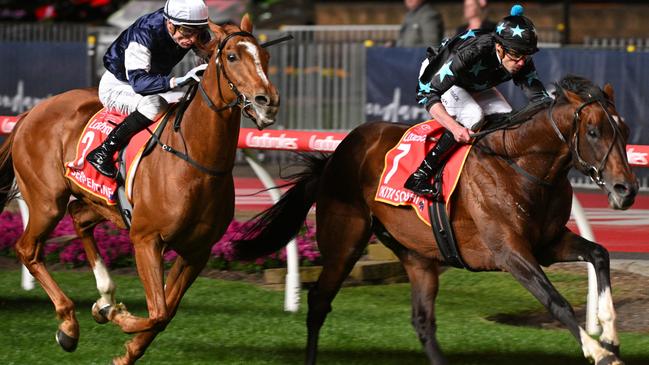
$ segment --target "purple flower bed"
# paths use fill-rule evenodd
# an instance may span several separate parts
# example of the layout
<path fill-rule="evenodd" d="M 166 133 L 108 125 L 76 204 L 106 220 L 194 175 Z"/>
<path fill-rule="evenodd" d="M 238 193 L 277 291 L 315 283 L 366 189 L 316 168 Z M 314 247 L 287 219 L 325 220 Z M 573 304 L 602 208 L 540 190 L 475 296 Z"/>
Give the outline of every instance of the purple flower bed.
<path fill-rule="evenodd" d="M 211 249 L 212 256 L 208 264 L 210 267 L 222 269 L 235 270 L 257 271 L 262 269 L 276 267 L 284 267 L 286 260 L 286 249 L 251 262 L 238 262 L 233 260 L 233 254 L 232 241 L 236 239 L 241 229 L 248 224 L 233 220 L 222 238 Z M 111 223 L 107 222 L 96 226 L 94 233 L 100 254 L 107 265 L 112 268 L 130 266 L 134 264 L 132 245 L 127 232 L 116 227 Z M 46 262 L 59 262 L 72 267 L 87 265 L 86 258 L 82 243 L 79 239 L 67 240 L 56 239 L 63 236 L 76 236 L 70 216 L 66 216 L 57 226 L 43 249 Z M 13 248 L 23 230 L 22 221 L 19 213 L 3 212 L 0 216 L 0 229 L 3 233 L 0 237 L 0 256 L 15 256 Z M 296 238 L 301 265 L 310 265 L 319 264 L 320 255 L 315 242 L 315 228 L 313 223 L 307 221 L 307 227 Z M 177 255 L 174 251 L 170 250 L 165 253 L 164 258 L 167 263 L 172 262 Z"/>

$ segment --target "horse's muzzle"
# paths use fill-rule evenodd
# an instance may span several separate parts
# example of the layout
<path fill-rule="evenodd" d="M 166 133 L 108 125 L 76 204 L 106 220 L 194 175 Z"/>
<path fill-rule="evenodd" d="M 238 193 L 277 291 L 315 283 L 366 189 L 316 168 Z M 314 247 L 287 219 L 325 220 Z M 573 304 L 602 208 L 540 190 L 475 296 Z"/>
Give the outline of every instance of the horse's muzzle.
<path fill-rule="evenodd" d="M 607 183 L 608 197 L 609 205 L 614 209 L 621 210 L 625 210 L 632 206 L 635 200 L 639 187 L 637 180 L 632 181 L 634 182 L 622 182 L 613 184 L 611 189 Z"/>
<path fill-rule="evenodd" d="M 264 105 L 260 105 L 254 102 L 252 104 L 251 113 L 255 120 L 258 129 L 261 130 L 275 123 L 278 111 L 279 111 L 279 106 Z"/>

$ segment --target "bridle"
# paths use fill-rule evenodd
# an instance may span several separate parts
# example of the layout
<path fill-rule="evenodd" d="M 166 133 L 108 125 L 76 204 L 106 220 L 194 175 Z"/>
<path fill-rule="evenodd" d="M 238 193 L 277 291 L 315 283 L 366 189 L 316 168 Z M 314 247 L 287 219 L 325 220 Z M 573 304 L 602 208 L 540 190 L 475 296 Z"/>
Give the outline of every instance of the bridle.
<path fill-rule="evenodd" d="M 218 112 L 239 106 L 246 117 L 251 119 L 256 122 L 255 118 L 249 114 L 248 109 L 252 104 L 236 87 L 229 77 L 221 60 L 222 51 L 229 40 L 236 36 L 241 36 L 255 38 L 251 33 L 244 31 L 239 31 L 227 35 L 219 44 L 215 58 L 217 69 L 217 83 L 219 86 L 219 93 L 222 101 L 225 102 L 221 88 L 220 78 L 221 72 L 226 80 L 229 88 L 233 91 L 236 96 L 234 100 L 221 107 L 217 107 L 205 90 L 203 86 L 203 81 L 198 83 L 197 87 L 200 91 L 204 101 L 212 111 Z M 197 169 L 211 176 L 223 176 L 230 173 L 232 170 L 220 170 L 211 168 L 204 166 L 190 157 L 187 152 L 187 148 L 185 144 L 185 152 L 181 152 L 170 146 L 161 142 L 159 135 L 149 131 L 157 144 L 161 145 L 162 149 L 184 160 Z M 196 86 L 192 86 L 187 90 L 180 103 L 180 110 L 177 114 L 177 119 L 174 123 L 174 130 L 178 131 L 180 127 L 180 122 L 185 109 L 189 104 L 196 92 Z M 293 39 L 293 36 L 288 35 L 277 39 L 266 42 L 259 46 L 263 48 L 289 40 Z M 161 123 L 163 129 L 171 113 L 167 113 L 164 119 Z M 184 144 L 184 138 L 181 133 L 181 137 Z"/>
<path fill-rule="evenodd" d="M 240 107 L 245 116 L 256 122 L 255 118 L 248 111 L 252 103 L 245 95 L 240 92 L 231 80 L 227 73 L 222 61 L 221 62 L 222 51 L 229 40 L 236 36 L 250 37 L 255 39 L 254 35 L 245 31 L 238 31 L 228 34 L 220 43 L 215 56 L 215 60 L 217 68 L 217 84 L 219 88 L 219 95 L 222 101 L 226 104 L 221 107 L 217 107 L 205 90 L 201 81 L 198 85 L 198 88 L 205 102 L 213 111 L 218 112 L 236 107 Z M 221 73 L 227 82 L 229 88 L 232 90 L 236 97 L 231 102 L 227 103 L 223 96 L 220 79 L 221 77 Z"/>
<path fill-rule="evenodd" d="M 601 173 L 605 167 L 607 160 L 620 133 L 617 124 L 607 109 L 604 104 L 612 105 L 612 102 L 607 99 L 600 97 L 593 97 L 591 93 L 588 93 L 588 99 L 583 102 L 574 112 L 572 123 L 572 136 L 569 141 L 565 138 L 559 129 L 552 112 L 556 104 L 556 98 L 552 103 L 548 111 L 548 116 L 553 128 L 560 140 L 568 145 L 576 161 L 577 168 L 592 179 L 598 186 L 602 187 L 606 184 L 602 179 Z M 613 130 L 613 138 L 605 154 L 597 167 L 586 161 L 581 157 L 579 145 L 579 128 L 580 114 L 583 109 L 592 104 L 596 104 L 600 106 L 606 115 L 609 122 Z"/>

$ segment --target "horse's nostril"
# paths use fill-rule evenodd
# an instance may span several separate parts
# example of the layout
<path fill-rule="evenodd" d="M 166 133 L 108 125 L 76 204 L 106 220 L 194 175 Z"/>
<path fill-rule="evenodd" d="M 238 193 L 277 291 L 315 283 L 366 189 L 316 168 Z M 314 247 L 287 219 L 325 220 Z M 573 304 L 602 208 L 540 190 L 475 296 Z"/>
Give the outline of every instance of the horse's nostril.
<path fill-rule="evenodd" d="M 615 192 L 619 195 L 623 197 L 628 196 L 626 195 L 632 194 L 633 189 L 627 184 L 625 183 L 621 183 L 623 184 L 615 184 L 614 187 Z"/>
<path fill-rule="evenodd" d="M 268 96 L 259 94 L 261 95 L 256 95 L 254 99 L 255 101 L 258 105 L 267 106 L 270 102 Z"/>

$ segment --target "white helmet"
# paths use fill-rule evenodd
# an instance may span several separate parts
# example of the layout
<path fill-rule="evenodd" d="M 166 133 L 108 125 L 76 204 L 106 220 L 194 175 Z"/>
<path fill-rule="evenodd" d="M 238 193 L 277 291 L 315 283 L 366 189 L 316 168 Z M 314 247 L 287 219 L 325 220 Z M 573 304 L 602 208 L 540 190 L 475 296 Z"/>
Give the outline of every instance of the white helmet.
<path fill-rule="evenodd" d="M 164 15 L 173 25 L 198 26 L 204 26 L 208 24 L 208 9 L 203 0 L 167 0 L 164 9 Z"/>

